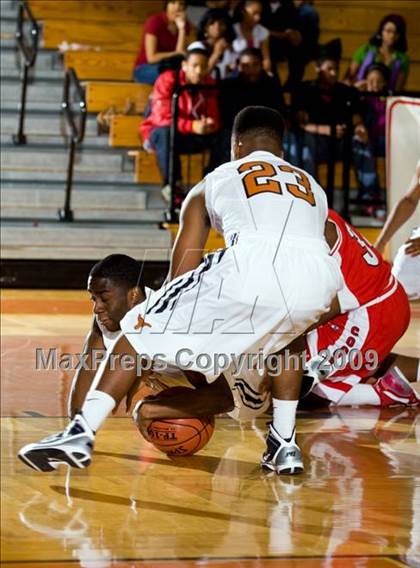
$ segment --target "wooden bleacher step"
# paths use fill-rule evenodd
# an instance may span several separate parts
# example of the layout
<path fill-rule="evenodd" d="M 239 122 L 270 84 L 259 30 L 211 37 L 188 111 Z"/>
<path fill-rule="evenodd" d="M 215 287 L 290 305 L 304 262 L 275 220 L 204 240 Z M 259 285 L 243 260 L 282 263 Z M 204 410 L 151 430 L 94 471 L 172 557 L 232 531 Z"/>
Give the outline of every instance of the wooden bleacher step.
<path fill-rule="evenodd" d="M 134 102 L 137 113 L 142 113 L 149 99 L 150 94 L 152 90 L 152 86 L 138 83 L 102 82 L 88 82 L 86 85 L 86 100 L 88 112 L 98 112 L 103 111 L 111 107 L 115 107 L 122 112 L 129 101 Z"/>

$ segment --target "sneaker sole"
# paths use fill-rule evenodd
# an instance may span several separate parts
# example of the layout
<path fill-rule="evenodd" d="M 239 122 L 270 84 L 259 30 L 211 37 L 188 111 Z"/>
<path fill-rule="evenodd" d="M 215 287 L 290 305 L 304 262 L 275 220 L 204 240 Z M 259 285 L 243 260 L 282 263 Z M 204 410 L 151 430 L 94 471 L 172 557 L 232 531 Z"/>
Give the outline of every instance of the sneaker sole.
<path fill-rule="evenodd" d="M 304 469 L 302 464 L 291 467 L 283 468 L 276 468 L 276 471 L 277 475 L 293 475 L 302 473 Z"/>
<path fill-rule="evenodd" d="M 283 468 L 277 468 L 274 464 L 261 462 L 260 464 L 263 469 L 266 469 L 271 471 L 275 471 L 277 475 L 291 475 L 298 474 L 303 472 L 304 468 L 302 463 L 298 463 L 296 466 Z"/>
<path fill-rule="evenodd" d="M 57 449 L 41 449 L 39 450 L 34 450 L 30 451 L 25 454 L 18 454 L 18 458 L 24 463 L 36 471 L 47 472 L 55 471 L 57 466 L 61 464 L 66 464 L 79 469 L 85 469 L 91 462 L 90 458 L 81 464 L 73 460 L 70 455 L 66 454 L 64 451 Z M 82 459 L 85 454 L 79 454 Z M 50 462 L 53 461 L 54 465 Z"/>

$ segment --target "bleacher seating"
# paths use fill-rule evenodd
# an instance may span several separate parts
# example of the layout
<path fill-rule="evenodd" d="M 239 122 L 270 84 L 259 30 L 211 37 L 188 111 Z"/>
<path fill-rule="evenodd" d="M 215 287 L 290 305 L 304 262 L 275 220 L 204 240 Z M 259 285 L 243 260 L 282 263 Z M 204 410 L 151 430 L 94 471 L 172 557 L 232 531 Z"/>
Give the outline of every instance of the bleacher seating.
<path fill-rule="evenodd" d="M 79 44 L 103 50 L 136 52 L 138 48 L 142 31 L 142 25 L 123 22 L 112 23 L 110 22 L 96 22 L 80 20 L 63 20 L 59 19 L 55 20 L 52 19 L 43 21 L 42 42 L 42 46 L 47 49 L 57 49 L 59 45 L 63 42 Z"/>
<path fill-rule="evenodd" d="M 162 10 L 163 0 L 118 0 L 110 2 L 106 2 L 99 0 L 67 0 L 60 2 L 53 2 L 50 0 L 30 0 L 29 3 L 35 18 L 39 20 L 73 20 L 82 19 L 86 21 L 103 22 L 144 22 L 149 15 Z"/>
<path fill-rule="evenodd" d="M 341 76 L 346 71 L 353 53 L 361 45 L 367 42 L 375 32 L 381 19 L 388 14 L 397 13 L 405 18 L 407 25 L 408 51 L 411 60 L 410 71 L 406 86 L 410 90 L 420 90 L 420 30 L 417 23 L 420 17 L 419 3 L 411 0 L 384 0 L 380 2 L 373 0 L 322 0 L 317 0 L 316 7 L 320 15 L 321 31 L 320 41 L 323 43 L 337 37 L 342 37 L 343 55 L 341 67 Z M 313 66 L 308 66 L 306 78 L 313 78 Z"/>
<path fill-rule="evenodd" d="M 75 70 L 80 80 L 99 80 L 122 81 L 132 81 L 135 53 L 120 51 L 96 51 L 90 50 L 88 51 L 67 51 L 64 55 L 64 65 L 65 69 L 72 68 Z"/>
<path fill-rule="evenodd" d="M 135 103 L 137 116 L 116 115 L 112 117 L 108 142 L 111 147 L 131 149 L 130 153 L 135 160 L 135 183 L 161 183 L 160 175 L 154 157 L 140 149 L 139 123 L 151 90 L 149 86 L 141 85 L 131 82 L 134 59 L 139 45 L 142 25 L 149 14 L 162 9 L 162 1 L 120 0 L 116 3 L 97 0 L 69 0 L 58 5 L 47 0 L 30 0 L 30 4 L 36 17 L 43 22 L 43 47 L 55 48 L 63 41 L 90 46 L 90 50 L 67 51 L 64 55 L 64 68 L 74 68 L 81 80 L 86 81 L 86 95 L 88 111 L 93 114 L 113 107 L 122 112 L 129 101 Z M 409 0 L 402 0 L 397 3 L 393 0 L 385 0 L 379 4 L 374 0 L 317 0 L 316 7 L 320 14 L 321 28 L 321 43 L 337 37 L 342 37 L 343 55 L 341 74 L 345 72 L 354 51 L 372 35 L 382 17 L 391 12 L 398 12 L 407 19 L 409 50 L 412 61 L 407 88 L 420 89 L 420 36 L 415 24 L 418 8 Z M 201 176 L 202 156 L 194 155 L 188 160 L 184 155 L 181 160 L 184 171 L 189 167 L 191 182 L 197 181 Z M 338 163 L 335 172 L 336 187 L 341 186 L 342 164 Z M 323 184 L 326 180 L 326 165 L 319 165 L 319 179 Z M 314 66 L 309 64 L 304 77 L 309 79 L 314 77 Z M 379 159 L 379 172 L 384 187 L 384 161 Z M 358 187 L 352 170 L 351 175 L 351 187 Z M 285 76 L 286 64 L 279 64 L 281 75 Z"/>
<path fill-rule="evenodd" d="M 153 87 L 148 85 L 135 83 L 124 82 L 98 82 L 90 81 L 86 83 L 86 100 L 88 112 L 99 112 L 113 106 L 123 111 L 128 101 L 134 103 L 135 109 L 138 113 L 143 113 Z"/>
<path fill-rule="evenodd" d="M 154 184 L 162 185 L 162 181 L 158 166 L 154 154 L 148 153 L 141 149 L 128 151 L 128 153 L 135 161 L 135 183 Z M 190 155 L 181 155 L 181 169 L 183 180 L 187 181 L 191 186 L 197 183 L 202 179 L 203 171 L 203 167 L 206 162 L 207 154 L 192 154 Z"/>

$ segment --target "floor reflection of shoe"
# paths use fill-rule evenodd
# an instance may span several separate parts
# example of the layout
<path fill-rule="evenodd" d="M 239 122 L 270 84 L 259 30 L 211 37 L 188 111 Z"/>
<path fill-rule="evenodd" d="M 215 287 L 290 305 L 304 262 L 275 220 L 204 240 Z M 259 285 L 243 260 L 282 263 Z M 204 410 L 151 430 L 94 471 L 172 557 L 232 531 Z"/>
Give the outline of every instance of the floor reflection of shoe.
<path fill-rule="evenodd" d="M 416 393 L 411 385 L 398 368 L 391 369 L 375 383 L 374 388 L 377 394 L 379 395 L 381 403 L 381 407 L 387 407 L 400 405 L 411 406 L 419 406 L 419 400 Z"/>
<path fill-rule="evenodd" d="M 261 462 L 261 466 L 274 471 L 278 474 L 296 474 L 303 472 L 303 463 L 300 449 L 295 440 L 296 434 L 295 429 L 289 441 L 285 441 L 277 432 L 271 423 L 266 441 L 267 445 L 267 449 L 263 455 Z"/>
<path fill-rule="evenodd" d="M 414 407 L 403 407 L 399 410 L 391 409 L 381 409 L 381 414 L 373 432 L 375 436 L 381 443 L 390 444 L 397 442 L 400 442 L 410 437 L 413 433 L 418 414 Z"/>
<path fill-rule="evenodd" d="M 26 465 L 38 471 L 50 472 L 55 470 L 60 464 L 66 464 L 80 469 L 85 468 L 90 464 L 93 448 L 95 435 L 81 414 L 77 414 L 64 431 L 53 435 L 43 439 L 38 442 L 28 444 L 19 451 L 18 456 Z"/>

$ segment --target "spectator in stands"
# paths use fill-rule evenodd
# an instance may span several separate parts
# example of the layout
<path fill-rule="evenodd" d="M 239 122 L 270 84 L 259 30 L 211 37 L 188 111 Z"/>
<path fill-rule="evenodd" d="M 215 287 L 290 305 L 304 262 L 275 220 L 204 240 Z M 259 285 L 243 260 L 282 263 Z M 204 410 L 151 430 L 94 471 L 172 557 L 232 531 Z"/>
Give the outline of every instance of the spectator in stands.
<path fill-rule="evenodd" d="M 150 16 L 146 21 L 140 49 L 135 62 L 134 80 L 141 83 L 153 84 L 162 71 L 179 66 L 186 48 L 189 25 L 186 18 L 186 0 L 165 0 L 166 11 Z"/>
<path fill-rule="evenodd" d="M 343 157 L 343 139 L 347 128 L 354 128 L 354 134 L 352 140 L 352 159 L 355 167 L 360 188 L 359 198 L 365 203 L 380 200 L 380 195 L 375 160 L 372 149 L 367 142 L 367 131 L 360 113 L 359 95 L 356 89 L 338 81 L 339 59 L 337 44 L 326 46 L 317 63 L 317 80 L 303 82 L 294 97 L 293 104 L 300 130 L 301 143 L 301 152 L 295 152 L 296 148 L 291 148 L 291 155 L 295 161 L 299 162 L 301 157 L 303 168 L 316 177 L 317 164 L 327 161 L 331 152 L 335 153 L 336 158 Z M 335 132 L 331 131 L 335 124 Z"/>
<path fill-rule="evenodd" d="M 318 52 L 318 45 L 320 30 L 319 19 L 319 15 L 313 4 L 312 0 L 293 0 L 298 13 L 298 28 L 301 34 L 302 40 L 300 51 L 303 56 L 304 62 L 305 64 L 314 59 L 315 59 Z M 302 79 L 303 75 L 299 78 Z"/>
<path fill-rule="evenodd" d="M 221 82 L 221 99 L 224 103 L 221 107 L 221 112 L 223 129 L 222 134 L 223 153 L 227 162 L 229 160 L 231 131 L 236 114 L 248 106 L 266 106 L 284 112 L 284 103 L 282 90 L 278 78 L 266 73 L 263 68 L 263 59 L 261 50 L 251 47 L 244 50 L 240 55 L 238 69 L 235 74 Z"/>
<path fill-rule="evenodd" d="M 383 63 L 389 68 L 390 74 L 387 87 L 392 91 L 398 91 L 404 88 L 408 74 L 409 68 L 409 58 L 407 54 L 406 25 L 405 21 L 401 16 L 392 14 L 383 18 L 380 24 L 377 32 L 370 40 L 368 44 L 364 44 L 354 53 L 352 61 L 346 74 L 346 78 L 350 84 L 354 84 L 358 86 L 366 80 L 366 71 L 372 63 Z"/>
<path fill-rule="evenodd" d="M 360 86 L 359 90 L 378 94 L 378 97 L 370 96 L 362 97 L 362 116 L 368 132 L 362 141 L 366 143 L 369 141 L 376 156 L 385 156 L 385 134 L 386 112 L 386 104 L 387 86 L 389 79 L 390 72 L 388 67 L 380 63 L 374 63 L 366 70 L 366 81 Z"/>
<path fill-rule="evenodd" d="M 284 112 L 284 104 L 283 95 L 280 84 L 277 78 L 269 75 L 263 70 L 263 57 L 260 49 L 251 47 L 243 50 L 240 55 L 237 73 L 221 82 L 221 99 L 223 102 L 221 109 L 223 126 L 231 131 L 236 114 L 247 106 L 265 106 Z"/>
<path fill-rule="evenodd" d="M 230 71 L 229 64 L 232 59 L 231 52 L 231 47 L 234 37 L 234 33 L 231 19 L 229 15 L 225 10 L 217 9 L 210 9 L 204 15 L 199 24 L 197 39 L 202 42 L 210 54 L 209 63 L 209 74 L 217 68 L 218 78 L 223 78 Z"/>
<path fill-rule="evenodd" d="M 272 72 L 272 66 L 269 48 L 269 33 L 268 29 L 260 24 L 264 5 L 262 0 L 240 0 L 235 9 L 233 14 L 235 38 L 232 45 L 235 55 L 232 61 L 232 66 L 235 66 L 239 58 L 239 54 L 247 47 L 260 48 L 263 58 L 263 67 L 266 72 Z"/>
<path fill-rule="evenodd" d="M 178 154 L 183 153 L 197 153 L 209 148 L 211 152 L 209 170 L 219 165 L 220 147 L 218 132 L 220 128 L 220 122 L 218 96 L 217 90 L 200 90 L 198 86 L 209 85 L 216 85 L 216 81 L 208 76 L 208 53 L 202 49 L 192 49 L 187 52 L 180 71 L 169 70 L 159 76 L 152 92 L 151 109 L 150 115 L 144 120 L 140 127 L 145 149 L 149 151 L 155 151 L 162 175 L 164 187 L 161 194 L 166 198 L 168 194 L 170 154 L 170 128 L 172 121 L 172 95 L 178 86 L 189 85 L 196 86 L 196 90 L 185 90 L 179 95 L 175 167 L 175 178 L 179 185 L 181 181 L 181 172 Z"/>
<path fill-rule="evenodd" d="M 263 16 L 262 22 L 265 27 L 269 29 L 270 35 L 269 44 L 271 60 L 275 71 L 277 63 L 284 60 L 288 60 L 289 74 L 284 89 L 293 91 L 302 79 L 307 55 L 304 52 L 302 46 L 302 35 L 299 28 L 300 24 L 298 10 L 292 0 L 279 0 L 277 1 L 266 1 Z"/>
<path fill-rule="evenodd" d="M 215 9 L 220 10 L 224 10 L 227 15 L 229 16 L 231 0 L 188 0 L 187 13 L 189 21 L 195 26 L 193 27 L 198 27 L 201 20 L 207 10 L 211 10 Z"/>

